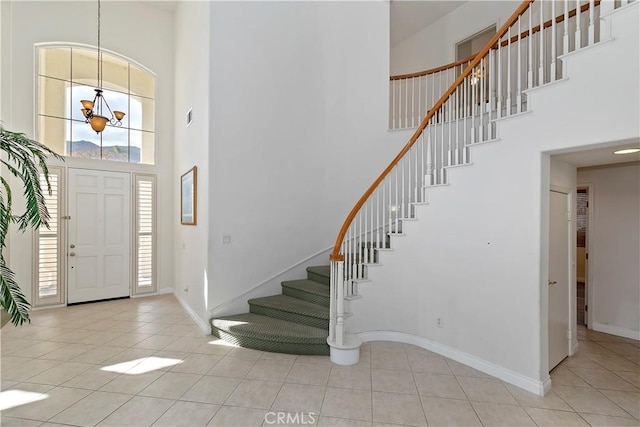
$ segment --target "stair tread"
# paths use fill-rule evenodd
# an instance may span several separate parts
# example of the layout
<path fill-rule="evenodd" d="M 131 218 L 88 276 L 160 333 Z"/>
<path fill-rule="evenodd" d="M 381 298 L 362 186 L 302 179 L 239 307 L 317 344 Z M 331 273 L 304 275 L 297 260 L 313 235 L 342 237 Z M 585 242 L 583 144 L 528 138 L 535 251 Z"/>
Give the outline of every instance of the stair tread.
<path fill-rule="evenodd" d="M 248 301 L 249 304 L 283 311 L 296 314 L 322 319 L 329 319 L 329 311 L 326 307 L 299 299 L 284 295 L 275 295 L 252 299 Z"/>
<path fill-rule="evenodd" d="M 280 284 L 284 287 L 291 288 L 304 291 L 312 294 L 329 297 L 330 295 L 330 287 L 326 285 L 312 280 L 306 279 L 301 279 L 299 280 L 284 281 Z"/>
<path fill-rule="evenodd" d="M 288 321 L 274 318 L 252 313 L 241 314 L 211 319 L 211 324 L 213 327 L 234 335 L 257 339 L 286 343 L 317 344 L 326 344 L 326 339 L 329 332 L 325 329 L 317 328 Z"/>

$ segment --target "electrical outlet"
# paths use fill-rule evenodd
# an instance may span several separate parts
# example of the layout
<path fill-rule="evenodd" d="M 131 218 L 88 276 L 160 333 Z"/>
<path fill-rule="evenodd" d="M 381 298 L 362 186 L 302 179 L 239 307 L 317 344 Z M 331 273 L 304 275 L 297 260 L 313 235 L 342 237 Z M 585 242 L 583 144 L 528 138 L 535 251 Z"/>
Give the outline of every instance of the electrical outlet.
<path fill-rule="evenodd" d="M 437 318 L 436 316 L 436 326 L 440 328 L 443 328 L 443 320 L 442 316 L 438 316 Z"/>

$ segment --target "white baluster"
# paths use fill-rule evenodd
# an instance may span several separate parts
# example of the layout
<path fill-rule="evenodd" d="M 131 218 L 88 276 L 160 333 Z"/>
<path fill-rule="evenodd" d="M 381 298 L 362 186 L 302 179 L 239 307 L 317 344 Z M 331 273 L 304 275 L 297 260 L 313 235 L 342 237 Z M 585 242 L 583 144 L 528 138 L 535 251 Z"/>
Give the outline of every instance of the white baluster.
<path fill-rule="evenodd" d="M 392 233 L 393 232 L 392 227 L 392 214 L 393 196 L 391 178 L 391 174 L 389 174 L 385 179 L 387 180 L 389 185 L 388 196 L 388 206 L 386 206 L 385 213 L 388 217 L 388 233 Z"/>
<path fill-rule="evenodd" d="M 487 60 L 486 56 L 480 60 L 480 81 L 478 82 L 480 85 L 480 126 L 478 132 L 479 137 L 478 141 L 484 141 L 484 114 L 487 107 L 486 102 L 486 88 Z M 486 122 L 489 123 L 489 121 Z"/>
<path fill-rule="evenodd" d="M 404 128 L 408 128 L 409 110 L 409 92 L 408 94 L 409 87 L 409 83 L 408 79 L 405 79 L 405 103 L 404 101 L 405 108 L 405 112 L 404 117 L 405 115 L 405 121 Z"/>
<path fill-rule="evenodd" d="M 581 25 L 581 19 L 580 0 L 576 0 L 576 22 L 575 43 L 575 50 L 579 50 L 582 46 Z"/>
<path fill-rule="evenodd" d="M 497 100 L 497 117 L 502 117 L 502 85 L 503 87 L 502 80 L 502 43 L 498 39 L 497 50 L 498 48 L 497 57 L 498 57 L 497 66 L 498 71 L 496 84 L 498 89 Z"/>
<path fill-rule="evenodd" d="M 363 207 L 364 213 L 363 211 L 364 221 L 363 236 L 363 241 L 360 246 L 362 253 L 362 263 L 369 263 L 369 252 L 368 248 L 369 242 L 368 236 L 369 230 L 369 210 L 367 207 L 370 205 L 368 200 Z"/>
<path fill-rule="evenodd" d="M 413 185 L 413 202 L 420 202 L 419 194 L 418 190 L 418 186 L 420 183 L 420 169 L 417 164 L 419 164 L 418 159 L 420 152 L 420 145 L 422 145 L 420 141 L 416 141 L 415 148 L 416 146 L 416 153 L 414 157 L 415 162 L 415 166 L 413 169 L 414 180 Z M 421 140 L 423 134 L 420 134 Z"/>
<path fill-rule="evenodd" d="M 551 4 L 551 15 L 552 19 L 551 30 L 551 53 L 550 76 L 550 82 L 556 81 L 556 46 L 557 42 L 556 37 L 556 4 L 555 0 Z"/>
<path fill-rule="evenodd" d="M 347 278 L 350 280 L 354 278 L 357 278 L 358 272 L 356 245 L 357 245 L 356 238 L 358 231 L 358 216 L 354 221 L 353 227 L 351 229 L 351 236 L 350 243 L 351 247 L 350 249 L 351 271 L 351 275 Z"/>
<path fill-rule="evenodd" d="M 397 233 L 398 231 L 398 220 L 397 222 L 399 208 L 398 210 L 399 198 L 399 179 L 398 168 L 397 166 L 394 168 L 395 172 L 395 188 L 394 207 L 392 211 L 393 212 L 394 222 L 394 232 Z"/>
<path fill-rule="evenodd" d="M 507 41 L 507 86 L 505 106 L 506 110 L 505 115 L 507 116 L 511 115 L 511 109 L 512 81 L 511 76 L 512 72 L 511 61 L 511 53 L 512 49 L 511 38 L 511 30 L 512 26 L 509 26 L 507 33 L 508 38 Z"/>
<path fill-rule="evenodd" d="M 422 94 L 422 76 L 418 77 L 418 124 L 423 116 L 421 104 Z"/>
<path fill-rule="evenodd" d="M 386 237 L 389 229 L 388 226 L 388 207 L 390 204 L 390 199 L 391 199 L 388 185 L 389 177 L 387 176 L 383 182 L 379 185 L 383 186 L 383 203 L 381 209 L 381 222 L 383 237 L 384 241 L 386 241 Z"/>
<path fill-rule="evenodd" d="M 433 108 L 434 104 L 435 104 L 436 88 L 435 82 L 436 76 L 435 72 L 434 74 L 430 75 L 432 76 L 432 86 L 431 97 L 432 97 L 429 108 Z"/>
<path fill-rule="evenodd" d="M 468 141 L 467 136 L 467 126 L 468 106 L 469 102 L 468 98 L 470 90 L 469 89 L 469 76 L 464 78 L 462 83 L 463 91 L 463 105 L 462 105 L 464 117 L 463 122 L 464 129 L 463 130 L 463 136 L 464 142 L 463 146 L 467 144 Z"/>
<path fill-rule="evenodd" d="M 545 64 L 544 59 L 544 53 L 545 49 L 544 40 L 544 2 L 540 0 L 540 20 L 539 43 L 539 61 L 538 80 L 538 84 L 542 86 L 545 82 L 544 69 Z"/>
<path fill-rule="evenodd" d="M 489 55 L 489 115 L 488 119 L 489 121 L 488 136 L 488 140 L 494 138 L 493 131 L 493 127 L 491 121 L 493 117 L 493 113 L 495 105 L 495 90 L 494 86 L 495 74 L 495 50 L 490 48 Z"/>
<path fill-rule="evenodd" d="M 362 244 L 363 246 L 362 238 L 364 229 L 363 224 L 364 216 L 364 212 L 361 210 L 358 214 L 358 222 L 357 231 L 354 240 L 355 240 L 354 251 L 356 258 L 356 278 L 361 278 L 362 265 L 365 261 L 362 256 Z"/>
<path fill-rule="evenodd" d="M 380 247 L 381 239 L 381 226 L 384 220 L 381 221 L 381 208 L 383 205 L 382 197 L 384 196 L 384 188 L 381 184 L 376 191 L 376 214 L 375 212 L 376 218 L 376 241 L 377 247 Z"/>
<path fill-rule="evenodd" d="M 516 113 L 520 113 L 522 110 L 522 58 L 521 47 L 522 43 L 521 32 L 521 21 L 522 15 L 518 16 L 517 25 L 517 79 L 516 86 L 517 84 L 516 95 Z"/>
<path fill-rule="evenodd" d="M 432 134 L 432 128 L 431 124 L 433 121 L 431 118 L 429 124 L 427 128 L 427 144 L 426 163 L 426 168 L 425 172 L 427 177 L 426 182 L 427 185 L 433 185 L 433 172 L 434 172 L 432 151 L 433 147 Z"/>
<path fill-rule="evenodd" d="M 476 101 L 477 79 L 478 67 L 476 66 L 472 71 L 470 75 L 470 96 L 471 118 L 471 133 L 470 135 L 472 144 L 477 142 L 476 133 Z"/>
<path fill-rule="evenodd" d="M 562 54 L 567 54 L 570 48 L 569 45 L 569 0 L 564 0 L 564 23 L 563 46 L 563 50 Z"/>
<path fill-rule="evenodd" d="M 448 117 L 447 117 L 449 125 L 448 136 L 448 146 L 447 163 L 450 167 L 453 163 L 453 158 L 452 160 L 453 151 L 452 147 L 453 127 L 452 111 L 453 101 L 452 95 L 450 95 L 447 100 L 448 106 Z"/>
<path fill-rule="evenodd" d="M 396 80 L 392 80 L 390 81 L 391 93 L 391 121 L 390 125 L 392 129 L 396 129 L 396 116 L 395 105 L 396 107 L 395 92 Z"/>
<path fill-rule="evenodd" d="M 422 153 L 420 157 L 420 170 L 419 168 L 420 179 L 417 185 L 420 187 L 419 193 L 420 195 L 420 200 L 415 200 L 421 202 L 424 200 L 423 195 L 424 192 L 423 189 L 426 184 L 425 175 L 425 131 L 422 131 L 420 138 L 421 143 Z"/>
<path fill-rule="evenodd" d="M 594 0 L 590 0 L 589 3 L 589 18 L 588 37 L 588 41 L 589 45 L 591 45 L 595 43 L 595 2 Z"/>
<path fill-rule="evenodd" d="M 440 171 L 441 176 L 440 177 L 440 182 L 442 185 L 445 181 L 444 180 L 445 169 L 444 168 L 446 165 L 445 159 L 447 154 L 445 146 L 445 125 L 444 121 L 445 105 L 443 104 L 438 108 L 438 113 L 440 117 L 440 125 L 441 133 L 440 140 L 441 148 Z"/>
<path fill-rule="evenodd" d="M 405 155 L 401 160 L 396 168 L 401 167 L 401 192 L 400 205 L 399 218 L 405 218 L 405 172 L 406 166 L 405 164 L 407 155 Z"/>
<path fill-rule="evenodd" d="M 451 118 L 455 124 L 455 130 L 454 149 L 452 155 L 454 160 L 454 164 L 459 164 L 459 150 L 460 130 L 459 132 L 460 119 L 459 102 L 460 104 L 459 90 L 459 86 L 453 93 L 452 95 L 454 107 L 453 109 L 454 113 L 454 117 Z"/>
<path fill-rule="evenodd" d="M 534 58 L 533 53 L 533 43 L 534 39 L 532 31 L 533 27 L 532 22 L 533 8 L 531 4 L 528 10 L 528 35 L 527 40 L 528 48 L 527 71 L 528 89 L 532 88 L 534 84 L 533 69 Z"/>
<path fill-rule="evenodd" d="M 415 127 L 415 119 L 416 115 L 415 108 L 415 77 L 412 77 L 411 80 L 412 84 L 411 95 L 411 119 L 412 127 Z"/>

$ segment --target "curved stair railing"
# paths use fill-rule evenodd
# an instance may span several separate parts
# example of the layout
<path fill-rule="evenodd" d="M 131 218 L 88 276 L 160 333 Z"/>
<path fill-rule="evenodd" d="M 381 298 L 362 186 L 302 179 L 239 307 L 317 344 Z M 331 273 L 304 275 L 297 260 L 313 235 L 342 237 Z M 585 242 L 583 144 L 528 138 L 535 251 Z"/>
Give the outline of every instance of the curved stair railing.
<path fill-rule="evenodd" d="M 627 0 L 608 1 L 582 0 L 524 0 L 482 50 L 472 58 L 430 71 L 392 78 L 391 83 L 404 79 L 417 79 L 435 73 L 450 73 L 458 74 L 450 85 L 428 111 L 405 146 L 360 198 L 348 215 L 339 232 L 331 256 L 331 285 L 329 344 L 338 349 L 357 347 L 357 339 L 346 335 L 345 320 L 349 315 L 347 311 L 350 301 L 359 297 L 358 285 L 367 280 L 367 268 L 377 262 L 378 252 L 390 248 L 390 236 L 403 233 L 403 223 L 414 219 L 415 205 L 426 202 L 425 192 L 427 188 L 446 184 L 446 169 L 469 163 L 468 149 L 470 145 L 490 141 L 496 138 L 495 120 L 527 111 L 527 90 L 555 81 L 563 75 L 561 56 L 599 41 L 599 16 L 604 13 L 626 4 Z"/>

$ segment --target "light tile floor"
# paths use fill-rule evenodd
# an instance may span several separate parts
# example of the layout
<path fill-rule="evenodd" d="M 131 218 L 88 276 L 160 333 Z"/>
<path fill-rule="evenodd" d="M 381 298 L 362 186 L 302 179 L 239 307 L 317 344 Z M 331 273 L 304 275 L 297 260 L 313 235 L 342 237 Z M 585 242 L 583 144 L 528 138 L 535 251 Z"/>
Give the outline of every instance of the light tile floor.
<path fill-rule="evenodd" d="M 95 426 L 263 426 L 288 424 L 327 426 L 431 426 L 464 425 L 507 426 L 640 425 L 640 342 L 579 328 L 579 354 L 566 360 L 552 372 L 553 389 L 544 397 L 536 396 L 451 360 L 414 346 L 388 342 L 374 342 L 363 345 L 359 365 L 347 367 L 332 365 L 327 357 L 276 354 L 231 347 L 209 336 L 204 336 L 194 325 L 175 298 L 171 295 L 91 304 L 32 312 L 32 324 L 21 328 L 6 327 L 1 330 L 2 378 L 0 400 L 2 426 Z"/>

